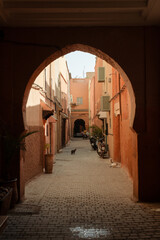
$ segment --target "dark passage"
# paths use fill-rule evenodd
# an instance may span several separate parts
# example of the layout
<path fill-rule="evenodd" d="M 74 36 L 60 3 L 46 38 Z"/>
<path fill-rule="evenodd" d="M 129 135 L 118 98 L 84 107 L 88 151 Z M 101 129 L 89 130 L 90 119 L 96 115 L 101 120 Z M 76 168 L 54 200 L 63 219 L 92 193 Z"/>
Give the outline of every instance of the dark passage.
<path fill-rule="evenodd" d="M 83 136 L 82 133 L 86 128 L 85 125 L 85 121 L 82 119 L 77 119 L 74 123 L 74 137 L 82 137 Z"/>

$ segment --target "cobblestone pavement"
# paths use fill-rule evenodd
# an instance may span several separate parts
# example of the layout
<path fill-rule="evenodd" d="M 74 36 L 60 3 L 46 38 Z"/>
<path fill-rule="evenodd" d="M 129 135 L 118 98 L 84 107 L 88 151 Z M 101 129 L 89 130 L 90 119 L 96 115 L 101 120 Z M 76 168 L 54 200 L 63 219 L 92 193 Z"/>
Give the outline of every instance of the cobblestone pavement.
<path fill-rule="evenodd" d="M 53 239 L 60 240 L 68 240 L 89 239 L 96 240 L 101 239 L 105 240 L 110 239 L 148 239 L 155 240 L 160 239 L 160 206 L 139 203 L 135 203 L 131 200 L 132 194 L 132 184 L 124 170 L 120 168 L 111 168 L 108 159 L 102 159 L 98 157 L 96 152 L 91 150 L 90 145 L 88 140 L 82 140 L 78 139 L 71 142 L 61 153 L 57 154 L 53 174 L 43 174 L 35 178 L 26 185 L 26 200 L 21 204 L 17 204 L 16 208 L 9 213 L 8 225 L 0 237 L 1 240 L 15 239 L 29 240 L 49 240 Z M 70 150 L 77 147 L 76 155 L 71 155 Z"/>

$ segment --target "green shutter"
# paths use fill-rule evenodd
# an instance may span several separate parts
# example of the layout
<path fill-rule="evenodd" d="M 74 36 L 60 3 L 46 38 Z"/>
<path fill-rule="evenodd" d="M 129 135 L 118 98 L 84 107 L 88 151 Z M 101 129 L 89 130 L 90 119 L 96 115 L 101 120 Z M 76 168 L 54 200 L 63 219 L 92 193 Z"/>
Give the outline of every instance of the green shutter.
<path fill-rule="evenodd" d="M 110 97 L 108 96 L 101 96 L 101 109 L 100 107 L 101 111 L 110 111 L 110 101 L 109 103 Z"/>
<path fill-rule="evenodd" d="M 105 80 L 105 67 L 99 67 L 98 70 L 98 82 L 104 82 Z"/>

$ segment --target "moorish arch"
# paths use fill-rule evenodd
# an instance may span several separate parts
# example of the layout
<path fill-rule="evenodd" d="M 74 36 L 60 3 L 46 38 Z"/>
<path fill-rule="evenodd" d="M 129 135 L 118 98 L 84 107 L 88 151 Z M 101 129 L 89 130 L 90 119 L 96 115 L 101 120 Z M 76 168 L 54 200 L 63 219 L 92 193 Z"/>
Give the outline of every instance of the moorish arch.
<path fill-rule="evenodd" d="M 74 120 L 74 124 L 73 128 L 72 132 L 73 130 L 73 136 L 76 137 L 82 137 L 82 133 L 85 129 L 86 130 L 85 120 L 81 118 L 78 118 Z"/>
<path fill-rule="evenodd" d="M 108 63 L 118 71 L 122 77 L 125 83 L 129 93 L 131 106 L 131 110 L 129 113 L 129 117 L 130 127 L 133 131 L 136 136 L 136 132 L 133 127 L 133 126 L 136 110 L 136 104 L 134 91 L 130 80 L 125 72 L 117 62 L 108 55 L 100 50 L 90 46 L 82 44 L 71 44 L 73 45 L 68 45 L 60 50 L 59 50 L 52 54 L 41 63 L 38 67 L 32 74 L 32 75 L 29 80 L 24 94 L 22 112 L 23 112 L 24 126 L 25 124 L 25 112 L 26 104 L 31 87 L 36 78 L 43 69 L 49 64 L 56 59 L 69 53 L 77 50 L 93 54 L 100 58 L 104 60 Z M 137 170 L 137 158 L 134 164 L 135 166 L 135 172 L 133 181 L 134 189 L 137 189 L 138 175 Z M 134 195 L 138 194 L 135 192 L 138 190 L 135 190 Z M 137 153 L 134 154 L 137 155 Z M 74 133 L 74 128 L 73 131 Z"/>

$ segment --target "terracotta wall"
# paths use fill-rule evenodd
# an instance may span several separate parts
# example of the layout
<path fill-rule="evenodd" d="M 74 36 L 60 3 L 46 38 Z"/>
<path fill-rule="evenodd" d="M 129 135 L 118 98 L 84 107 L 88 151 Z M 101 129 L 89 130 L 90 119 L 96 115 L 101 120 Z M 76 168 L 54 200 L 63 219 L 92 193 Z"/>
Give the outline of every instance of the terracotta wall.
<path fill-rule="evenodd" d="M 67 144 L 69 140 L 69 133 L 68 135 L 69 131 L 68 128 L 69 130 L 69 123 L 68 119 L 66 119 L 66 123 L 65 136 L 65 144 Z"/>
<path fill-rule="evenodd" d="M 95 93 L 94 95 L 95 91 L 95 76 L 93 76 L 90 82 L 90 91 L 89 89 L 90 93 L 90 110 L 89 108 L 90 112 L 90 125 L 92 126 L 94 123 L 95 107 Z"/>
<path fill-rule="evenodd" d="M 82 97 L 83 99 L 83 104 L 79 105 L 77 105 L 73 108 L 73 107 L 72 105 L 72 109 L 78 109 L 76 110 L 81 109 L 88 109 L 88 84 L 89 80 L 86 78 L 78 79 L 78 78 L 76 79 L 71 79 L 70 82 L 70 93 L 73 97 L 73 103 L 77 103 L 77 97 Z"/>
<path fill-rule="evenodd" d="M 121 148 L 120 143 L 120 116 L 118 115 L 117 117 L 113 116 L 113 160 L 116 162 L 121 162 L 121 155 L 120 146 Z M 114 108 L 114 105 L 113 106 Z"/>
<path fill-rule="evenodd" d="M 120 115 L 120 109 L 118 107 L 116 107 L 119 103 L 120 105 L 120 97 L 118 94 L 117 97 L 114 98 L 111 103 L 112 110 L 113 126 L 113 160 L 117 162 L 121 162 L 121 157 L 120 140 L 120 126 L 121 122 Z M 112 99 L 120 90 L 119 81 L 119 77 L 120 75 L 113 67 L 112 72 Z M 117 111 L 116 109 L 117 108 Z M 116 114 L 118 115 L 115 115 Z"/>
<path fill-rule="evenodd" d="M 113 116 L 113 146 L 114 150 L 113 159 L 115 161 L 121 162 L 122 166 L 126 168 L 131 178 L 133 179 L 134 173 L 134 166 L 137 161 L 137 135 L 134 130 L 130 126 L 130 113 L 132 109 L 131 108 L 131 101 L 128 90 L 126 86 L 124 81 L 118 72 L 114 69 L 112 71 L 113 93 L 113 97 L 116 96 L 113 100 L 112 102 Z M 116 112 L 116 104 L 119 104 L 119 109 L 118 107 Z M 115 94 L 119 93 L 117 96 Z"/>
<path fill-rule="evenodd" d="M 44 131 L 43 127 L 33 126 L 35 127 L 30 126 L 28 130 L 31 131 L 38 131 L 38 132 L 32 135 L 27 137 L 25 141 L 26 141 L 27 150 L 25 153 L 24 164 L 24 181 L 25 183 L 33 177 L 42 172 L 44 164 L 44 158 L 43 160 L 44 150 Z"/>
<path fill-rule="evenodd" d="M 77 104 L 77 99 L 78 97 L 82 97 L 83 99 L 83 103 L 79 105 L 70 105 L 72 106 L 71 113 L 71 121 L 72 135 L 73 137 L 74 122 L 78 119 L 83 119 L 85 122 L 85 126 L 88 131 L 89 129 L 89 112 L 88 103 L 89 105 L 88 98 L 88 87 L 89 79 L 85 78 L 78 79 L 78 78 L 76 79 L 71 79 L 70 82 L 70 94 L 72 95 L 73 99 L 73 103 Z"/>
<path fill-rule="evenodd" d="M 126 168 L 129 175 L 133 179 L 133 167 L 137 160 L 137 136 L 133 129 L 130 126 L 130 119 L 131 115 L 130 114 L 132 110 L 131 107 L 131 97 L 126 86 L 124 81 L 116 69 L 113 68 L 109 69 L 108 64 L 101 59 L 97 58 L 95 69 L 95 80 L 93 77 L 91 84 L 91 93 L 92 91 L 91 97 L 96 100 L 93 101 L 96 102 L 92 104 L 92 111 L 91 109 L 92 117 L 94 111 L 98 113 L 100 110 L 100 97 L 106 95 L 106 94 L 110 96 L 111 101 L 110 103 L 112 111 L 107 112 L 107 117 L 108 127 L 110 124 L 109 117 L 111 121 L 112 127 L 108 132 L 112 134 L 111 130 L 113 127 L 113 135 L 107 135 L 107 142 L 111 151 L 110 157 L 116 162 L 121 162 L 122 166 Z M 102 67 L 100 66 L 104 66 L 106 70 L 106 81 L 101 83 L 98 82 L 97 73 L 98 67 Z M 102 128 L 102 121 L 97 118 L 99 117 L 94 114 L 94 124 L 95 124 Z M 109 137 L 113 139 L 113 146 L 111 141 L 109 141 Z M 108 78 L 111 77 L 111 83 L 108 83 Z M 109 84 L 113 84 L 111 89 L 109 89 Z M 107 71 L 110 71 L 110 75 Z M 93 95 L 95 90 L 95 96 Z M 112 147 L 113 149 L 113 155 L 112 152 Z"/>
<path fill-rule="evenodd" d="M 103 60 L 100 58 L 96 58 L 95 71 L 95 78 L 93 80 L 93 88 L 92 88 L 94 92 L 94 94 L 92 94 L 92 96 L 95 95 L 94 97 L 95 101 L 94 100 L 94 105 L 92 105 L 92 112 L 94 112 L 94 114 L 92 120 L 93 124 L 98 126 L 98 127 L 102 129 L 102 125 L 103 125 L 101 120 L 99 119 L 97 114 L 99 113 L 100 109 L 100 99 L 102 95 L 103 91 L 103 87 L 104 83 L 102 82 L 98 82 L 98 67 L 103 67 Z"/>

